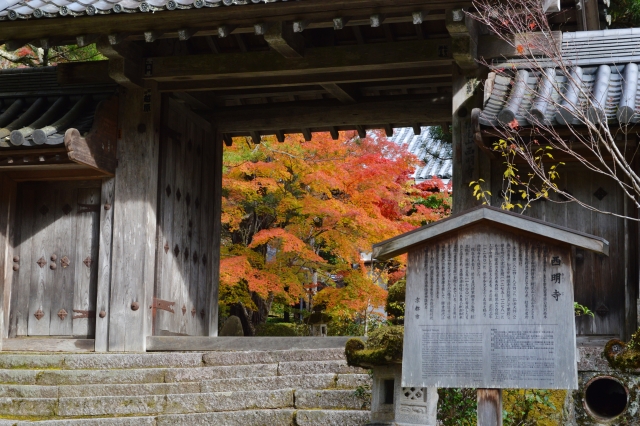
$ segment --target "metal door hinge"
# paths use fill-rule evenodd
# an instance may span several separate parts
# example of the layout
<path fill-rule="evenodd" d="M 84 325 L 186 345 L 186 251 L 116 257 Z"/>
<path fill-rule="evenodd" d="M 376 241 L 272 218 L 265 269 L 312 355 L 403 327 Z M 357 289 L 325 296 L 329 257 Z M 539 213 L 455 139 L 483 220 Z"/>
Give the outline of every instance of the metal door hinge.
<path fill-rule="evenodd" d="M 175 302 L 168 301 L 155 298 L 153 298 L 153 303 L 151 307 L 150 305 L 150 309 L 153 309 L 154 313 L 156 309 L 158 309 L 166 311 L 173 313 L 175 313 L 172 307 L 173 306 L 175 305 Z"/>
<path fill-rule="evenodd" d="M 77 314 L 72 317 L 72 319 L 91 318 L 95 318 L 95 311 L 83 310 L 79 310 L 73 309 L 73 312 Z"/>

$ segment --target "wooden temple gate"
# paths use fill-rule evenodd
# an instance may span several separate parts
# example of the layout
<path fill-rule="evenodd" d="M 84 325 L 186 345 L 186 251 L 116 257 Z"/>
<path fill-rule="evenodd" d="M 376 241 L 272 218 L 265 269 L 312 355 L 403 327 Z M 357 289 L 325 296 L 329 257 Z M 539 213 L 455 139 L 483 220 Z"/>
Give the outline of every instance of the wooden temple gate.
<path fill-rule="evenodd" d="M 76 338 L 75 344 L 101 351 L 127 351 L 204 349 L 207 344 L 185 336 L 216 336 L 223 146 L 242 136 L 258 144 L 263 135 L 275 135 L 281 142 L 287 133 L 301 133 L 309 140 L 314 132 L 328 132 L 337 140 L 339 131 L 355 130 L 362 136 L 370 129 L 383 129 L 391 135 L 394 127 L 452 126 L 454 145 L 454 207 L 458 212 L 475 204 L 467 189 L 468 181 L 490 176 L 496 162 L 482 156 L 472 138 L 471 110 L 482 105 L 482 80 L 488 72 L 475 61 L 510 54 L 503 44 L 483 33 L 459 11 L 472 5 L 468 0 L 308 0 L 294 1 L 172 1 L 162 2 L 85 2 L 61 6 L 26 3 L 0 10 L 0 40 L 13 49 L 28 43 L 43 49 L 68 44 L 83 46 L 94 42 L 108 61 L 68 63 L 37 70 L 0 72 L 0 278 L 4 324 L 0 328 L 6 349 L 22 347 L 21 336 L 65 336 L 67 340 L 49 341 L 47 348 L 68 347 L 70 338 Z M 567 11 L 554 19 L 554 29 L 565 31 L 592 29 L 600 23 L 592 1 L 581 12 L 558 1 Z M 611 334 L 624 318 L 612 315 L 609 323 L 583 330 L 585 334 Z M 606 302 L 611 310 L 619 308 L 620 300 Z M 620 238 L 618 225 L 606 225 Z M 561 220 L 548 214 L 544 220 Z"/>

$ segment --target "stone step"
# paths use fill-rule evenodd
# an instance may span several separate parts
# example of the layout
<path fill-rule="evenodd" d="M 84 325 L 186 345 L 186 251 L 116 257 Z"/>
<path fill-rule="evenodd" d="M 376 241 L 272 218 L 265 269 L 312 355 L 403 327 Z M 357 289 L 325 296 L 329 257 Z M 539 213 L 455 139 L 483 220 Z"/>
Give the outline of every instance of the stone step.
<path fill-rule="evenodd" d="M 371 385 L 371 379 L 368 375 L 358 374 L 329 374 L 253 377 L 249 380 L 242 378 L 217 379 L 189 382 L 181 381 L 169 383 L 158 383 L 92 384 L 49 386 L 27 385 L 0 385 L 0 397 L 26 398 L 91 397 L 160 395 L 225 392 L 231 389 L 238 391 L 293 389 L 354 389 L 359 386 Z"/>
<path fill-rule="evenodd" d="M 294 426 L 295 410 L 284 409 L 282 410 L 253 410 L 230 412 L 223 412 L 207 413 L 184 415 L 166 415 L 158 416 L 156 426 L 208 426 L 212 425 L 229 426 Z M 85 426 L 94 426 L 88 424 Z"/>
<path fill-rule="evenodd" d="M 193 368 L 179 368 L 166 370 L 165 382 L 173 382 L 191 382 L 205 380 L 236 378 L 248 378 L 274 376 L 278 376 L 278 364 L 255 364 L 251 365 L 223 366 L 216 366 Z"/>
<path fill-rule="evenodd" d="M 111 416 L 173 414 L 185 414 L 224 411 L 235 411 L 251 409 L 269 409 L 294 408 L 294 392 L 291 388 L 287 390 L 235 392 L 200 393 L 160 395 L 134 396 L 67 398 L 60 398 L 58 402 L 58 415 L 66 417 L 93 416 Z"/>
<path fill-rule="evenodd" d="M 371 384 L 371 379 L 368 375 L 338 374 L 328 373 L 330 374 L 308 374 L 292 376 L 256 377 L 251 380 L 241 379 L 228 379 L 208 380 L 201 382 L 202 392 L 220 392 L 230 389 L 247 391 L 250 390 L 272 390 L 288 388 L 299 389 L 354 389 L 358 386 L 366 384 Z"/>
<path fill-rule="evenodd" d="M 58 398 L 58 387 L 54 386 L 21 385 L 0 385 L 0 397 L 23 398 Z"/>
<path fill-rule="evenodd" d="M 197 367 L 203 366 L 203 353 L 158 353 L 124 354 L 111 353 L 107 354 L 15 354 L 0 354 L 0 369 L 67 369 L 71 370 L 84 369 L 112 369 L 135 368 L 174 368 Z"/>
<path fill-rule="evenodd" d="M 346 360 L 331 360 L 327 361 L 311 361 L 289 362 L 280 362 L 278 365 L 278 376 L 308 374 L 322 374 L 326 373 L 347 374 L 366 374 L 368 371 L 361 368 L 348 366 Z"/>
<path fill-rule="evenodd" d="M 340 410 L 298 410 L 296 413 L 296 426 L 358 426 L 367 424 L 370 420 L 370 411 Z"/>
<path fill-rule="evenodd" d="M 58 400 L 55 398 L 18 398 L 2 397 L 0 400 L 0 416 L 6 417 L 11 416 L 19 417 L 23 416 L 36 417 L 48 417 L 55 416 L 57 407 Z"/>
<path fill-rule="evenodd" d="M 204 380 L 227 378 L 237 378 L 277 376 L 278 364 L 272 364 L 262 365 L 219 366 L 187 368 L 155 368 L 96 370 L 32 370 L 6 369 L 0 370 L 0 385 L 41 385 L 45 386 L 68 385 L 104 384 L 135 384 L 183 382 L 192 382 Z"/>
<path fill-rule="evenodd" d="M 201 367 L 207 365 L 217 366 L 234 365 L 267 364 L 282 362 L 292 362 L 339 361 L 345 359 L 344 348 L 334 348 L 330 349 L 310 349 L 263 351 L 240 351 L 181 353 L 152 353 L 132 354 L 128 353 L 88 354 L 18 354 L 12 353 L 0 355 L 0 369 L 65 369 L 69 370 L 88 369 L 161 368 L 180 368 Z"/>
<path fill-rule="evenodd" d="M 204 354 L 203 359 L 206 365 L 230 365 L 253 364 L 266 364 L 282 362 L 345 360 L 344 348 L 335 348 L 333 349 L 320 349 L 268 351 L 217 352 L 209 352 Z"/>
<path fill-rule="evenodd" d="M 119 396 L 134 396 L 157 395 L 199 393 L 201 392 L 201 384 L 197 382 L 180 382 L 176 383 L 160 383 L 138 384 L 108 384 L 76 385 L 58 386 L 58 397 L 96 397 Z M 245 379 L 235 379 L 238 380 L 247 380 Z"/>
<path fill-rule="evenodd" d="M 367 410 L 370 402 L 370 395 L 365 399 L 356 397 L 354 390 L 318 390 L 300 389 L 295 391 L 295 406 L 299 409 L 323 409 L 346 410 Z"/>
<path fill-rule="evenodd" d="M 0 420 L 0 426 L 157 426 L 156 417 L 125 417 L 123 418 L 98 418 L 76 419 L 45 420 L 39 421 L 30 421 L 6 420 L 4 424 L 2 420 Z"/>

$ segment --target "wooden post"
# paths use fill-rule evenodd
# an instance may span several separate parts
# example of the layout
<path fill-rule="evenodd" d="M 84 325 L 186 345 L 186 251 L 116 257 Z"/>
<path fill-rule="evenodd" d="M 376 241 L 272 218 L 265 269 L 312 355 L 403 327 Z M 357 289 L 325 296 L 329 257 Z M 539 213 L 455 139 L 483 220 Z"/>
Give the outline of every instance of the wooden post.
<path fill-rule="evenodd" d="M 109 319 L 109 351 L 142 352 L 146 351 L 146 337 L 151 335 L 151 308 L 153 295 L 156 248 L 156 223 L 159 141 L 159 127 L 160 97 L 157 90 L 123 89 L 120 110 L 118 150 L 118 167 L 116 171 L 114 205 L 110 309 L 108 313 Z"/>
<path fill-rule="evenodd" d="M 477 410 L 477 426 L 502 426 L 502 389 L 477 389 L 477 396 L 478 405 Z"/>
<path fill-rule="evenodd" d="M 113 222 L 113 211 L 115 179 L 113 178 L 103 179 L 101 195 L 100 223 L 98 275 L 96 308 L 95 347 L 95 352 L 106 352 L 108 349 L 108 329 L 109 319 L 108 315 L 111 284 L 112 252 Z"/>
<path fill-rule="evenodd" d="M 9 302 L 11 299 L 11 291 L 13 274 L 15 266 L 19 267 L 19 262 L 14 262 L 13 255 L 12 226 L 13 218 L 12 212 L 15 212 L 16 190 L 16 183 L 4 176 L 0 175 L 0 350 L 2 350 L 2 338 L 8 337 L 9 311 Z"/>
<path fill-rule="evenodd" d="M 209 280 L 208 298 L 209 302 L 208 317 L 208 336 L 215 337 L 218 335 L 218 306 L 219 282 L 220 260 L 220 252 L 222 193 L 223 142 L 222 135 L 214 131 L 213 150 L 214 157 L 213 168 L 213 182 L 208 183 L 211 185 L 213 208 L 213 230 L 210 243 L 211 249 L 211 276 Z"/>

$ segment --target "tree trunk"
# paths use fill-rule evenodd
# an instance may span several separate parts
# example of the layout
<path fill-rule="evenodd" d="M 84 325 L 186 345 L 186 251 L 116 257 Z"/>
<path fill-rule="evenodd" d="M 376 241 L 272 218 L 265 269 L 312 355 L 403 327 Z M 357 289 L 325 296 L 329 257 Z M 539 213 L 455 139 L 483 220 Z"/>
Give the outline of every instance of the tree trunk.
<path fill-rule="evenodd" d="M 243 328 L 244 336 L 255 336 L 255 329 L 251 321 L 251 317 L 247 312 L 247 310 L 242 303 L 238 303 L 230 307 L 230 314 L 239 317 Z"/>
<path fill-rule="evenodd" d="M 273 302 L 274 298 L 273 294 L 270 294 L 266 300 L 262 299 L 257 293 L 252 293 L 252 300 L 259 310 L 253 312 L 251 316 L 251 320 L 253 327 L 255 327 L 266 322 Z"/>

